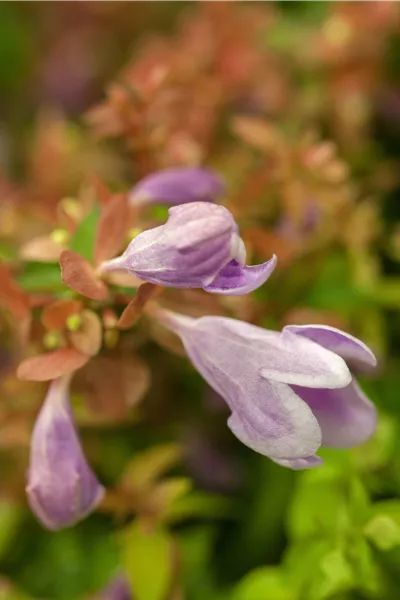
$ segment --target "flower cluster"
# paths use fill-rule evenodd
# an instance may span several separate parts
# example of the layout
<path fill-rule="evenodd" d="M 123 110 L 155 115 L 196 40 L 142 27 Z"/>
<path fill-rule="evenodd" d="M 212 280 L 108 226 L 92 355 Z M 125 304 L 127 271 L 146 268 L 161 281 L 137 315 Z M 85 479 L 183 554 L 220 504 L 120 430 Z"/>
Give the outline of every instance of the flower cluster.
<path fill-rule="evenodd" d="M 376 424 L 376 411 L 357 384 L 354 375 L 358 371 L 373 369 L 377 362 L 370 349 L 359 340 L 335 328 L 322 325 L 287 326 L 280 332 L 266 330 L 243 321 L 220 316 L 189 317 L 163 308 L 160 303 L 148 306 L 148 314 L 180 337 L 192 363 L 207 382 L 226 402 L 231 412 L 227 425 L 239 440 L 253 450 L 267 456 L 280 465 L 294 469 L 312 468 L 323 463 L 316 453 L 321 446 L 348 448 L 362 443 L 373 434 Z M 100 279 L 116 272 L 125 272 L 143 282 L 133 302 L 136 319 L 151 297 L 156 286 L 179 288 L 200 288 L 213 294 L 240 296 L 257 289 L 269 278 L 277 263 L 275 256 L 263 264 L 246 266 L 246 249 L 234 217 L 228 209 L 216 202 L 223 192 L 224 187 L 219 177 L 205 169 L 189 169 L 166 170 L 146 178 L 132 189 L 128 202 L 135 207 L 158 202 L 173 204 L 166 223 L 143 231 L 136 235 L 121 256 L 100 261 L 96 270 L 81 259 L 70 265 L 72 254 L 61 257 L 64 281 L 94 300 L 105 300 L 109 291 Z M 99 504 L 105 492 L 87 463 L 77 435 L 69 399 L 70 374 L 97 352 L 100 344 L 84 342 L 74 334 L 80 345 L 72 366 L 68 367 L 71 348 L 57 355 L 56 377 L 52 382 L 33 431 L 27 490 L 30 506 L 43 525 L 52 530 L 69 526 L 83 518 Z M 86 312 L 88 333 L 97 340 L 98 323 Z M 19 374 L 24 378 L 33 359 L 19 368 Z M 51 378 L 40 370 L 33 378 L 44 380 Z M 35 369 L 42 364 L 36 360 Z"/>

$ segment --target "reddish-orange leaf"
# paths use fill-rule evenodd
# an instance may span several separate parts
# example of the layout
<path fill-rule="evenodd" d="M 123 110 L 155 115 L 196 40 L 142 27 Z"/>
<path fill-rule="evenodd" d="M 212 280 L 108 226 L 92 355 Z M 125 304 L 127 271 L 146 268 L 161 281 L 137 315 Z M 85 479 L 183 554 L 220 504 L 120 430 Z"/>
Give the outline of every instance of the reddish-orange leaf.
<path fill-rule="evenodd" d="M 26 319 L 29 315 L 29 298 L 19 287 L 13 279 L 7 268 L 0 262 L 0 303 L 4 305 L 17 319 Z"/>
<path fill-rule="evenodd" d="M 235 134 L 250 146 L 263 151 L 269 151 L 278 148 L 282 146 L 282 138 L 279 130 L 270 123 L 262 119 L 253 117 L 235 117 L 232 121 L 232 128 Z"/>
<path fill-rule="evenodd" d="M 60 257 L 60 262 L 62 274 L 62 279 L 63 283 L 75 291 L 86 297 L 96 300 L 102 301 L 108 299 L 108 290 L 105 284 L 96 278 L 93 267 L 88 261 L 78 254 L 70 250 L 64 250 Z"/>
<path fill-rule="evenodd" d="M 98 200 L 100 205 L 105 205 L 111 200 L 112 196 L 111 192 L 107 186 L 98 176 L 94 174 L 89 177 L 89 179 L 95 191 Z"/>
<path fill-rule="evenodd" d="M 148 302 L 162 291 L 163 287 L 150 283 L 144 283 L 139 287 L 135 296 L 127 306 L 123 312 L 118 322 L 118 327 L 121 329 L 128 329 L 135 323 L 142 313 L 145 306 Z"/>
<path fill-rule="evenodd" d="M 150 371 L 148 365 L 130 352 L 129 354 L 116 353 L 112 355 L 101 355 L 94 358 L 79 372 L 76 379 L 77 389 L 83 392 L 85 402 L 99 420 L 119 420 L 126 419 L 132 407 L 140 403 L 150 387 Z"/>
<path fill-rule="evenodd" d="M 80 314 L 82 322 L 78 331 L 73 331 L 68 335 L 72 344 L 78 351 L 90 356 L 96 355 L 100 351 L 102 340 L 102 324 L 100 319 L 97 314 L 89 310 L 85 310 Z"/>
<path fill-rule="evenodd" d="M 90 358 L 88 355 L 84 355 L 74 348 L 62 348 L 55 351 L 26 359 L 20 364 L 17 370 L 18 379 L 34 381 L 48 381 L 72 372 L 82 367 Z"/>
<path fill-rule="evenodd" d="M 57 301 L 51 304 L 44 309 L 41 318 L 42 324 L 48 329 L 62 329 L 66 327 L 66 324 L 69 317 L 80 312 L 82 308 L 82 303 L 78 300 L 67 299 Z"/>
<path fill-rule="evenodd" d="M 94 254 L 95 264 L 98 264 L 115 256 L 121 248 L 124 242 L 125 236 L 129 226 L 129 208 L 126 194 L 118 194 L 113 196 L 107 204 L 103 208 L 98 225 L 95 243 Z"/>

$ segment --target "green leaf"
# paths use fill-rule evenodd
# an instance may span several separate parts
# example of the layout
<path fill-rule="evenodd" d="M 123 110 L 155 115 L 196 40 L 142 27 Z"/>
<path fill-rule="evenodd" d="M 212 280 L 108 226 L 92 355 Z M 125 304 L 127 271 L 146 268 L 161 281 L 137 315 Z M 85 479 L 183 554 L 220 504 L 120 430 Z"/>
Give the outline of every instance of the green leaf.
<path fill-rule="evenodd" d="M 346 502 L 344 486 L 334 480 L 321 480 L 310 477 L 307 472 L 300 480 L 289 511 L 287 521 L 287 526 L 290 537 L 296 539 L 317 535 L 332 535 L 346 527 Z"/>
<path fill-rule="evenodd" d="M 367 537 L 378 549 L 383 551 L 392 550 L 397 546 L 400 546 L 400 508 L 397 508 L 398 512 L 393 511 L 393 515 L 382 512 L 373 517 L 366 525 L 364 531 Z"/>
<path fill-rule="evenodd" d="M 242 579 L 236 587 L 232 596 L 232 600 L 265 600 L 269 599 L 278 600 L 291 600 L 295 598 L 294 593 L 288 588 L 285 575 L 278 567 L 263 567 L 253 571 L 248 575 Z"/>
<path fill-rule="evenodd" d="M 166 530 L 160 528 L 156 530 L 147 531 L 140 522 L 136 521 L 124 532 L 123 541 L 123 562 L 135 600 L 163 600 L 171 583 L 173 554 L 172 553 L 172 540 Z"/>
<path fill-rule="evenodd" d="M 178 498 L 167 508 L 165 518 L 168 522 L 177 522 L 193 518 L 231 519 L 235 517 L 235 511 L 233 501 L 227 498 L 199 491 L 194 491 L 182 497 Z"/>
<path fill-rule="evenodd" d="M 375 594 L 379 591 L 380 583 L 381 583 L 379 579 L 380 574 L 374 559 L 374 555 L 371 546 L 365 538 L 361 535 L 357 535 L 352 538 L 348 547 L 348 556 L 353 568 L 354 575 L 357 583 L 357 587 L 369 593 Z"/>
<path fill-rule="evenodd" d="M 217 586 L 215 579 L 215 571 L 211 568 L 213 559 L 212 553 L 215 546 L 216 530 L 209 526 L 197 525 L 189 528 L 184 528 L 179 532 L 178 537 L 179 554 L 181 558 L 181 577 L 183 588 L 186 594 L 185 598 L 190 598 L 190 600 L 210 600 L 219 597 Z"/>
<path fill-rule="evenodd" d="M 18 275 L 17 280 L 21 287 L 27 292 L 44 291 L 60 291 L 65 289 L 65 287 L 62 283 L 61 278 L 61 272 L 59 264 L 43 263 L 30 262 L 26 264 L 22 272 Z"/>
<path fill-rule="evenodd" d="M 391 308 L 398 309 L 400 302 L 400 278 L 391 277 L 393 278 L 387 278 L 377 282 L 376 286 L 369 292 L 371 298 L 373 298 L 377 303 L 386 308 Z"/>
<path fill-rule="evenodd" d="M 345 254 L 335 254 L 327 257 L 322 270 L 316 280 L 313 286 L 309 289 L 306 300 L 308 306 L 319 309 L 325 309 L 336 310 L 344 314 L 348 314 L 362 306 L 369 304 L 373 304 L 373 299 L 363 290 L 356 286 L 352 279 L 348 260 Z"/>
<path fill-rule="evenodd" d="M 11 504 L 5 500 L 1 500 L 0 505 L 0 558 L 2 558 L 7 552 L 9 545 L 13 539 L 21 519 L 21 510 L 16 506 Z"/>
<path fill-rule="evenodd" d="M 159 477 L 172 468 L 177 465 L 181 458 L 182 450 L 178 444 L 165 444 L 153 447 L 140 453 L 131 460 L 127 467 L 123 477 L 124 484 L 129 485 L 139 489 L 153 484 Z"/>
<path fill-rule="evenodd" d="M 285 554 L 283 564 L 287 577 L 288 584 L 293 587 L 300 590 L 308 590 L 312 582 L 317 575 L 318 568 L 323 558 L 332 551 L 332 541 L 325 539 L 319 539 L 309 540 L 302 539 L 291 544 Z"/>
<path fill-rule="evenodd" d="M 359 478 L 353 477 L 349 483 L 349 509 L 350 515 L 353 525 L 363 525 L 370 516 L 371 508 L 370 501 L 366 490 Z"/>
<path fill-rule="evenodd" d="M 339 549 L 335 549 L 324 557 L 321 562 L 322 579 L 318 586 L 318 591 L 321 598 L 327 598 L 334 594 L 352 589 L 354 585 L 354 579 L 351 567 L 343 552 Z"/>
<path fill-rule="evenodd" d="M 70 242 L 69 249 L 76 252 L 91 262 L 93 259 L 94 244 L 97 230 L 97 226 L 100 214 L 100 210 L 96 206 L 79 225 L 75 233 Z"/>

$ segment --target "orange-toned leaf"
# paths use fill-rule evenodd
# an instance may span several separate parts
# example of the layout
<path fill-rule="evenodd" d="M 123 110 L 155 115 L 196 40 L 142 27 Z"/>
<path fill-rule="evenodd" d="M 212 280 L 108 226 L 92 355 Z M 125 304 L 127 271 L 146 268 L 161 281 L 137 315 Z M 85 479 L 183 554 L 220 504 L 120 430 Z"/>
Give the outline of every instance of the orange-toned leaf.
<path fill-rule="evenodd" d="M 82 308 L 82 303 L 78 300 L 67 299 L 65 300 L 60 300 L 53 303 L 45 308 L 41 316 L 41 320 L 44 327 L 50 330 L 53 329 L 62 329 L 66 327 L 66 324 L 69 317 L 80 312 Z"/>
<path fill-rule="evenodd" d="M 119 354 L 108 355 L 100 355 L 91 360 L 77 376 L 76 383 L 78 389 L 82 391 L 87 405 L 99 420 L 114 421 L 119 421 L 127 418 L 132 407 L 137 405 L 143 398 L 150 386 L 150 373 L 148 365 L 136 356 Z"/>
<path fill-rule="evenodd" d="M 281 234 L 272 230 L 263 229 L 259 227 L 252 227 L 245 230 L 243 237 L 247 249 L 253 251 L 262 259 L 270 258 L 272 254 L 276 253 L 279 257 L 279 263 L 281 267 L 290 263 L 299 252 L 300 248 L 297 240 Z"/>
<path fill-rule="evenodd" d="M 0 262 L 0 304 L 4 305 L 14 316 L 17 319 L 27 319 L 29 315 L 29 297 L 19 287 L 12 277 L 7 268 Z"/>
<path fill-rule="evenodd" d="M 108 298 L 108 290 L 105 284 L 101 281 L 97 279 L 93 267 L 88 261 L 78 254 L 70 250 L 64 250 L 60 257 L 60 262 L 62 274 L 62 279 L 63 283 L 75 291 L 86 297 L 96 300 L 103 301 Z"/>
<path fill-rule="evenodd" d="M 117 254 L 124 242 L 125 236 L 129 226 L 129 208 L 126 194 L 115 194 L 103 208 L 98 225 L 95 243 L 94 254 L 95 264 L 99 264 L 104 261 L 114 257 Z"/>
<path fill-rule="evenodd" d="M 96 355 L 100 350 L 102 342 L 102 326 L 101 321 L 97 314 L 89 310 L 84 310 L 80 316 L 82 321 L 79 330 L 71 332 L 69 335 L 70 340 L 72 344 L 78 351 L 90 356 Z"/>
<path fill-rule="evenodd" d="M 118 322 L 118 327 L 121 329 L 128 329 L 136 322 L 142 313 L 145 306 L 150 300 L 158 295 L 162 291 L 163 287 L 150 283 L 144 283 L 139 287 L 135 296 L 127 306 L 123 312 Z"/>
<path fill-rule="evenodd" d="M 107 186 L 97 175 L 93 174 L 89 179 L 95 191 L 98 200 L 100 205 L 106 205 L 110 201 L 112 197 L 112 193 Z"/>
<path fill-rule="evenodd" d="M 32 239 L 24 245 L 22 247 L 20 253 L 21 257 L 28 261 L 47 262 L 57 262 L 63 249 L 61 245 L 56 243 L 50 236 L 41 236 Z"/>
<path fill-rule="evenodd" d="M 277 150 L 282 144 L 282 138 L 278 130 L 272 125 L 263 119 L 252 117 L 235 117 L 232 121 L 232 131 L 247 144 L 257 149 L 264 151 Z"/>
<path fill-rule="evenodd" d="M 69 373 L 81 368 L 90 358 L 89 356 L 81 353 L 74 348 L 62 348 L 52 352 L 32 357 L 24 360 L 19 366 L 17 370 L 18 379 L 34 381 L 48 381 Z"/>

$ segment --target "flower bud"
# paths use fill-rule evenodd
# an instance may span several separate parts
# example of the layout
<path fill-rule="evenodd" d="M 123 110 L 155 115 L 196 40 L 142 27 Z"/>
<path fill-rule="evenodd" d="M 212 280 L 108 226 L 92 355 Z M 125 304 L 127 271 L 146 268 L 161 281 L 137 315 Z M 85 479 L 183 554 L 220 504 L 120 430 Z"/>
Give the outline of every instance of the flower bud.
<path fill-rule="evenodd" d="M 141 180 L 132 190 L 130 194 L 130 203 L 135 206 L 157 203 L 161 203 L 174 205 L 202 201 L 207 201 L 211 202 L 217 199 L 223 194 L 225 186 L 222 180 L 218 175 L 211 171 L 201 167 L 188 167 L 184 168 L 179 168 L 169 169 L 152 174 Z"/>
<path fill-rule="evenodd" d="M 26 490 L 30 507 L 40 522 L 48 529 L 56 530 L 73 525 L 94 510 L 103 497 L 104 489 L 99 483 L 85 459 L 76 430 L 69 401 L 69 377 L 63 377 L 52 382 L 35 425 L 32 438 L 28 482 Z"/>

